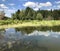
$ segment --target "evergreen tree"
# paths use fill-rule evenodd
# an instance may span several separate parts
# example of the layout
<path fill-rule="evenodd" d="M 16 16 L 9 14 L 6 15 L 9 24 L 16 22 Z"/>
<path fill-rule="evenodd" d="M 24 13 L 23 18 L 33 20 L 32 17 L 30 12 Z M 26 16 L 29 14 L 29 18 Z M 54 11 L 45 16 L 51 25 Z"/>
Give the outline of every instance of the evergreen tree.
<path fill-rule="evenodd" d="M 43 18 L 44 17 L 40 14 L 42 13 L 38 13 L 36 17 L 37 20 L 42 20 Z"/>
<path fill-rule="evenodd" d="M 52 12 L 52 8 L 50 11 L 46 10 L 41 10 L 39 9 L 38 11 L 34 11 L 32 8 L 28 7 L 24 10 L 19 11 L 21 10 L 18 9 L 15 13 L 12 14 L 12 19 L 25 20 L 39 20 L 46 19 L 44 20 L 48 19 L 46 20 L 52 20 L 52 19 L 56 20 L 60 19 L 60 10 L 53 10 Z"/>

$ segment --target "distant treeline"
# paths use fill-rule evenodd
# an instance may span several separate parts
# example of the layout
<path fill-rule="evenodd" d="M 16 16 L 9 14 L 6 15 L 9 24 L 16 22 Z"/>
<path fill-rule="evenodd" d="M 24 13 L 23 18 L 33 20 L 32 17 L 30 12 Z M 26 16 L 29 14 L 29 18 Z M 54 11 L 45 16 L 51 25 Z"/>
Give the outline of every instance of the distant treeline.
<path fill-rule="evenodd" d="M 12 19 L 14 20 L 18 19 L 16 20 L 60 20 L 60 10 L 53 10 L 51 9 L 50 11 L 46 10 L 40 10 L 40 9 L 37 11 L 36 11 L 29 7 L 28 7 L 24 10 L 19 10 L 19 9 L 14 13 L 12 15 Z"/>

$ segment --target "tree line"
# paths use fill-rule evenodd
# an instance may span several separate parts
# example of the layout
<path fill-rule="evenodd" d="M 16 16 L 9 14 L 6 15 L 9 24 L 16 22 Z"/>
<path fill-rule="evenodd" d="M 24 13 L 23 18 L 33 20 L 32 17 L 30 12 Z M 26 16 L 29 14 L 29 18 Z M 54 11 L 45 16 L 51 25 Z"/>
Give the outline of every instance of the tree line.
<path fill-rule="evenodd" d="M 46 10 L 40 10 L 40 9 L 37 11 L 36 11 L 29 7 L 28 7 L 24 10 L 19 10 L 19 9 L 14 13 L 12 15 L 12 19 L 15 20 L 15 19 L 20 20 L 60 20 L 60 10 L 53 10 L 51 9 L 50 11 Z"/>

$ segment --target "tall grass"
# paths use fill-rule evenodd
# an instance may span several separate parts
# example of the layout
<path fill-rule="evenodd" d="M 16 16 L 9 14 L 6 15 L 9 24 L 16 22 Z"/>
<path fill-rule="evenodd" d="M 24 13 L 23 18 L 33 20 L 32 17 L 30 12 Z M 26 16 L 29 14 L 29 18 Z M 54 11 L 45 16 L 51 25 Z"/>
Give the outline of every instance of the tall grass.
<path fill-rule="evenodd" d="M 1 26 L 5 26 L 10 27 L 8 26 L 12 27 L 16 27 L 21 26 L 19 27 L 27 26 L 25 27 L 30 26 L 60 26 L 60 20 L 48 20 L 50 21 L 45 20 L 39 21 L 41 20 L 0 20 L 0 27 L 4 28 Z"/>

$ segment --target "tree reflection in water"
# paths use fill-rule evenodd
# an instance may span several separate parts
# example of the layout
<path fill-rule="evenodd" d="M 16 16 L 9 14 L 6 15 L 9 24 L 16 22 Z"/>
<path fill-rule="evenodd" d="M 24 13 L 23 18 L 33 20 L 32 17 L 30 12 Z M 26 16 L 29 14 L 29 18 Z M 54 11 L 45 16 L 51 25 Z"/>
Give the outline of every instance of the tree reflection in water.
<path fill-rule="evenodd" d="M 59 32 L 60 27 L 57 27 L 55 26 L 55 28 L 54 27 L 25 27 L 25 28 L 9 28 L 9 29 L 4 29 L 4 30 L 0 31 L 0 35 L 2 35 L 3 37 L 2 39 L 0 39 L 0 51 L 60 51 L 60 32 Z M 44 30 L 42 31 L 42 30 Z M 56 31 L 56 30 L 58 30 Z M 55 32 L 54 31 L 55 31 Z M 58 32 L 57 32 L 58 31 Z"/>

